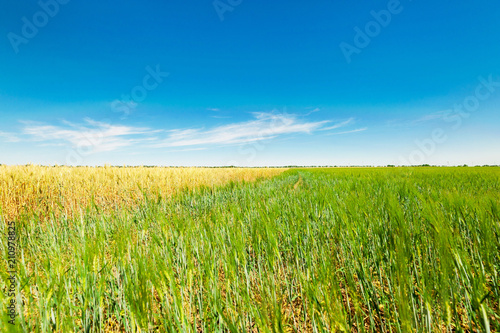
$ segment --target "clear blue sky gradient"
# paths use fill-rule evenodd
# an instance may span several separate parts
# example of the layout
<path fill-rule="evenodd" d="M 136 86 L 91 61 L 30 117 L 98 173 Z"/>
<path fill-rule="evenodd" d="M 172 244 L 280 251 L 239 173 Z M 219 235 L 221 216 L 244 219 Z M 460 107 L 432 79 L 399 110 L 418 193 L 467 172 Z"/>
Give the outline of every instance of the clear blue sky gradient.
<path fill-rule="evenodd" d="M 246 0 L 189 1 L 61 1 L 55 9 L 53 1 L 22 1 L 5 0 L 0 3 L 0 164 L 147 165 L 224 165 L 257 166 L 294 165 L 479 164 L 500 164 L 500 4 L 496 1 L 432 1 L 416 0 L 357 2 L 319 0 L 311 2 Z M 169 76 L 149 77 L 157 69 Z M 134 91 L 135 101 L 125 100 Z M 33 24 L 37 33 L 27 26 Z"/>

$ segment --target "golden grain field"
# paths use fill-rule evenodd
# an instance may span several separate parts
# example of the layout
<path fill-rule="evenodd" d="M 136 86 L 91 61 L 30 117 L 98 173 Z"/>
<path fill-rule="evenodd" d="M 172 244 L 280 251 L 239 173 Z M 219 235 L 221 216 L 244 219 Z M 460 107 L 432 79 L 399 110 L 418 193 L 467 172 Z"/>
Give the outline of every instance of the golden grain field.
<path fill-rule="evenodd" d="M 285 169 L 269 168 L 193 168 L 131 167 L 50 167 L 30 165 L 22 166 L 8 166 L 0 165 L 0 214 L 4 220 L 13 220 L 25 215 L 31 216 L 35 214 L 42 220 L 52 216 L 57 217 L 62 216 L 73 217 L 88 208 L 97 209 L 104 212 L 114 209 L 132 207 L 147 194 L 170 196 L 181 189 L 191 189 L 201 186 L 213 187 L 232 181 L 249 181 L 273 176 L 280 173 Z"/>

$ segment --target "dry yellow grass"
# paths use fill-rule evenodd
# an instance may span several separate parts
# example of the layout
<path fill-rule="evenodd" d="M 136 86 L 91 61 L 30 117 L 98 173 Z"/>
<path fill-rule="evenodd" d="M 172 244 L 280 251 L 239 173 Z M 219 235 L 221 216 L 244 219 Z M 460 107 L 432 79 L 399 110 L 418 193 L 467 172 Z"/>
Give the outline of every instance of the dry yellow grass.
<path fill-rule="evenodd" d="M 169 196 L 179 190 L 201 186 L 215 186 L 224 184 L 230 181 L 250 181 L 260 178 L 267 178 L 281 173 L 285 169 L 253 168 L 187 168 L 107 167 L 94 168 L 90 167 L 49 167 L 29 165 L 25 166 L 0 166 L 0 214 L 4 220 L 11 220 L 19 218 L 23 214 L 35 214 L 44 220 L 52 214 L 56 216 L 64 215 L 72 217 L 91 205 L 93 201 L 99 210 L 106 211 L 117 208 L 132 207 L 143 198 L 143 193 L 152 194 L 159 193 L 162 197 Z"/>

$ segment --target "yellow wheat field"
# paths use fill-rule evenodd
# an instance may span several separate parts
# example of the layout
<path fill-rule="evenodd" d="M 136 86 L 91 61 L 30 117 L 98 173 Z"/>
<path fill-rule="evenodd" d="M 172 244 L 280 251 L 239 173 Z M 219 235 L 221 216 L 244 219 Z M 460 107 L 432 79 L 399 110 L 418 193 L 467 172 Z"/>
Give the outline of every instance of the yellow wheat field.
<path fill-rule="evenodd" d="M 224 184 L 230 181 L 249 181 L 274 176 L 284 171 L 284 169 L 266 168 L 166 168 L 156 167 L 152 168 L 144 167 L 48 167 L 31 165 L 23 166 L 0 166 L 0 215 L 5 220 L 13 220 L 25 215 L 31 216 L 36 215 L 41 219 L 60 216 L 75 217 L 81 211 L 91 207 L 104 212 L 125 207 L 134 207 L 147 193 L 167 197 L 182 189 L 192 189 L 202 185 L 211 187 Z"/>

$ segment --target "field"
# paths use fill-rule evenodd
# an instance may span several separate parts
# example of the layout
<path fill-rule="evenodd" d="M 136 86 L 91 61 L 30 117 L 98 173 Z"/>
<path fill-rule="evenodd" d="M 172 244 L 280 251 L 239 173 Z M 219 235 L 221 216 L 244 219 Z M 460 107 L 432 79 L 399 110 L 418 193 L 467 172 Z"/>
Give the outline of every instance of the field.
<path fill-rule="evenodd" d="M 2 223 L 0 233 L 7 235 L 7 221 L 15 220 L 19 249 L 17 295 L 19 311 L 16 328 L 20 331 L 49 332 L 53 331 L 112 332 L 124 331 L 211 332 L 431 332 L 500 332 L 500 168 L 381 168 L 271 169 L 51 168 L 27 167 L 0 167 Z M 7 296 L 2 292 L 0 331 L 8 331 Z M 7 257 L 7 243 L 4 235 L 1 242 L 3 257 Z M 7 289 L 7 276 L 2 269 L 1 289 Z"/>
<path fill-rule="evenodd" d="M 129 168 L 115 168 L 109 167 L 97 168 L 85 167 L 75 168 L 61 167 L 23 166 L 9 167 L 0 165 L 0 207 L 3 218 L 8 221 L 26 216 L 30 220 L 34 215 L 36 219 L 44 220 L 50 217 L 56 218 L 63 216 L 71 218 L 81 215 L 82 211 L 93 210 L 100 212 L 106 212 L 115 211 L 121 208 L 134 208 L 146 195 L 168 197 L 184 190 L 205 186 L 211 187 L 224 184 L 231 181 L 250 181 L 279 174 L 284 169 L 258 169 L 230 168 L 226 169 L 180 168 L 149 168 L 145 167 Z"/>

